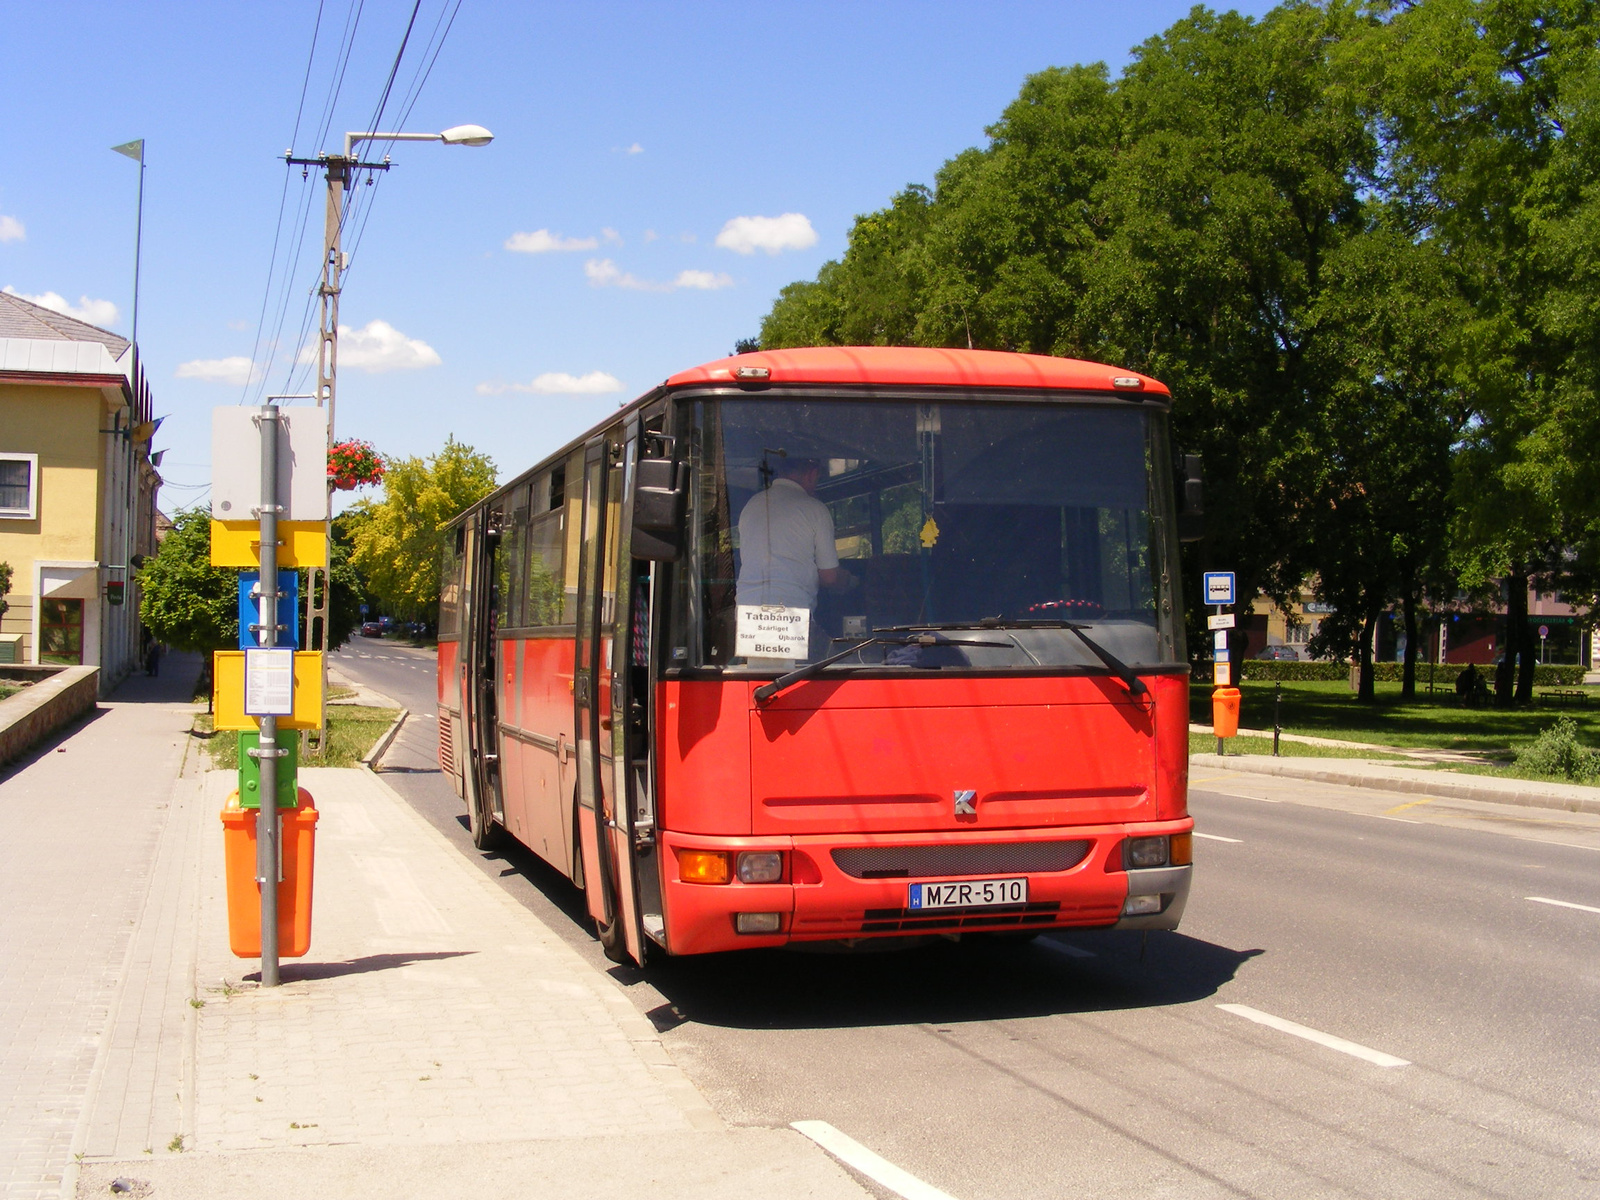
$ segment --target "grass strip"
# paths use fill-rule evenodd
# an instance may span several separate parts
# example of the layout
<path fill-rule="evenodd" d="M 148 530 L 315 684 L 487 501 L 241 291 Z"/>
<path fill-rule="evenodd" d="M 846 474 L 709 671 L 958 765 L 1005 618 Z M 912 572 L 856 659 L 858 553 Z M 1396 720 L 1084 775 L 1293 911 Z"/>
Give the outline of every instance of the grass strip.
<path fill-rule="evenodd" d="M 1583 690 L 1590 699 L 1580 706 L 1540 703 L 1516 709 L 1472 708 L 1459 705 L 1453 691 L 1428 693 L 1422 688 L 1413 700 L 1401 700 L 1399 683 L 1377 683 L 1375 702 L 1363 705 L 1345 682 L 1290 681 L 1281 684 L 1281 727 L 1285 732 L 1394 746 L 1499 752 L 1528 745 L 1563 716 L 1573 718 L 1580 741 L 1591 747 L 1600 746 L 1600 687 L 1567 690 Z M 1242 683 L 1240 726 L 1267 729 L 1273 725 L 1275 686 L 1274 682 Z M 1192 721 L 1211 723 L 1210 690 L 1202 686 L 1192 689 Z"/>
<path fill-rule="evenodd" d="M 1386 760 L 1405 763 L 1413 761 L 1401 755 L 1343 747 L 1296 742 L 1280 741 L 1280 758 L 1338 758 L 1372 760 Z M 1224 757 L 1272 755 L 1272 738 L 1238 736 L 1224 740 Z M 1204 757 L 1216 757 L 1216 739 L 1212 734 L 1190 732 L 1190 755 L 1199 766 Z"/>
<path fill-rule="evenodd" d="M 309 752 L 303 749 L 299 760 L 301 767 L 354 767 L 374 745 L 398 714 L 398 709 L 341 705 L 328 708 L 328 742 L 323 752 Z M 203 740 L 214 770 L 236 770 L 238 766 L 238 739 L 234 731 L 213 731 L 211 715 L 199 714 L 196 719 L 192 736 Z"/>

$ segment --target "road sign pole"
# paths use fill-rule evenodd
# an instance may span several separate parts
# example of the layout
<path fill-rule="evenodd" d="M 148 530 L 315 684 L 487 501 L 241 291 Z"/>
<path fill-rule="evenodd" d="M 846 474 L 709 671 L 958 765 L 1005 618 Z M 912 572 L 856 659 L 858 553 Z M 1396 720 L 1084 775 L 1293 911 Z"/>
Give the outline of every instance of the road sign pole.
<path fill-rule="evenodd" d="M 261 987 L 279 986 L 278 884 L 281 876 L 280 827 L 277 799 L 278 756 L 276 715 L 260 717 L 259 746 L 260 802 L 257 817 L 257 881 L 260 888 L 261 920 L 260 930 Z M 269 402 L 261 407 L 258 417 L 261 439 L 260 532 L 259 613 L 258 646 L 275 647 L 278 641 L 278 485 L 279 411 Z"/>

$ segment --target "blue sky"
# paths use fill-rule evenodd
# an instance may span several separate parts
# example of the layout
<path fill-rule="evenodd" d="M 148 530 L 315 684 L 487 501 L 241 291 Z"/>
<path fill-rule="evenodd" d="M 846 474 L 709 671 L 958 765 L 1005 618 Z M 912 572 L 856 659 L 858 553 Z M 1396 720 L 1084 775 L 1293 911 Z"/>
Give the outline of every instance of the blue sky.
<path fill-rule="evenodd" d="M 404 127 L 425 132 L 474 121 L 496 134 L 485 149 L 398 143 L 389 175 L 373 188 L 343 299 L 338 434 L 366 438 L 387 454 L 429 454 L 452 435 L 491 454 L 507 478 L 676 370 L 729 353 L 737 338 L 753 335 L 779 289 L 842 253 L 851 221 L 976 144 L 1031 71 L 1100 59 L 1118 71 L 1132 47 L 1189 11 L 1186 2 L 794 3 L 491 3 L 464 0 Z M 129 332 L 137 166 L 108 147 L 147 139 L 140 342 L 160 413 L 166 510 L 206 496 L 210 409 L 288 383 L 320 251 L 324 183 L 275 157 L 339 149 L 344 131 L 368 128 L 413 6 L 408 0 L 323 0 L 314 58 L 317 0 L 250 4 L 34 4 L 9 7 L 0 44 L 7 119 L 0 126 L 0 286 L 34 298 L 52 293 L 88 320 Z M 456 0 L 423 0 L 383 126 L 391 129 L 428 41 Z M 360 10 L 336 103 L 328 104 L 340 44 L 355 10 Z M 280 235 L 277 277 L 267 292 L 274 238 Z"/>

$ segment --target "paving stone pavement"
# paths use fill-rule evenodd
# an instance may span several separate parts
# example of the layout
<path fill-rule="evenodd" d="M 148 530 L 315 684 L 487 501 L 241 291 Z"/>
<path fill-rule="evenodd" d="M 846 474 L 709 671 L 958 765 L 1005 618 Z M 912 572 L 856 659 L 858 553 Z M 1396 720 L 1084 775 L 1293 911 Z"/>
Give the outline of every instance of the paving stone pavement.
<path fill-rule="evenodd" d="M 8 1200 L 61 1195 L 93 1085 L 136 950 L 135 935 L 153 890 L 156 847 L 169 823 L 170 804 L 196 706 L 189 702 L 200 663 L 196 656 L 167 655 L 160 678 L 132 677 L 83 721 L 0 774 L 0 991 L 0 1192 Z"/>
<path fill-rule="evenodd" d="M 257 964 L 227 955 L 221 872 L 207 872 L 201 903 L 195 1122 L 192 1145 L 203 1152 L 323 1144 L 447 1144 L 574 1136 L 720 1129 L 722 1124 L 666 1055 L 653 1029 L 609 980 L 597 975 L 562 941 L 457 855 L 416 813 L 369 772 L 306 769 L 300 777 L 321 811 L 312 952 L 304 961 L 285 960 L 277 990 L 244 985 Z M 221 826 L 214 818 L 205 825 L 203 861 L 222 862 Z M 207 808 L 219 811 L 233 776 L 208 776 Z"/>
<path fill-rule="evenodd" d="M 365 770 L 304 769 L 301 780 L 320 808 L 312 952 L 283 964 L 281 988 L 256 986 L 256 963 L 228 953 L 221 811 L 233 773 L 203 772 L 199 743 L 189 736 L 197 659 L 166 658 L 162 680 L 133 679 L 95 716 L 0 779 L 0 1155 L 4 1199 L 105 1196 L 113 1179 L 128 1180 L 126 1193 L 175 1200 L 256 1195 L 314 1200 L 396 1194 L 600 1198 L 750 1193 L 855 1200 L 867 1195 L 844 1169 L 791 1129 L 728 1129 L 665 1051 L 654 1029 L 613 983 L 468 862 L 377 776 Z"/>

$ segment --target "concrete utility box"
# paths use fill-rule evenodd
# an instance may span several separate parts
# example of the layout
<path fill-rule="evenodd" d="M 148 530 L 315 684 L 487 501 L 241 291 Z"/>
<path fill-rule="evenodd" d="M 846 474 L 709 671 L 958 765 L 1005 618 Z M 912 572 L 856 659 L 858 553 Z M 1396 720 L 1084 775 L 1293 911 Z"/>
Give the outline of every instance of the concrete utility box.
<path fill-rule="evenodd" d="M 278 497 L 285 510 L 278 515 L 282 521 L 316 522 L 328 519 L 327 446 L 327 411 L 318 407 L 280 407 L 281 430 L 278 461 Z M 261 446 L 256 407 L 240 406 L 213 409 L 212 454 L 212 518 L 221 521 L 253 521 L 260 502 Z"/>

